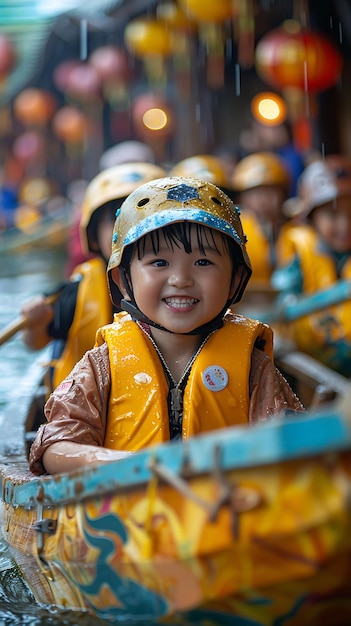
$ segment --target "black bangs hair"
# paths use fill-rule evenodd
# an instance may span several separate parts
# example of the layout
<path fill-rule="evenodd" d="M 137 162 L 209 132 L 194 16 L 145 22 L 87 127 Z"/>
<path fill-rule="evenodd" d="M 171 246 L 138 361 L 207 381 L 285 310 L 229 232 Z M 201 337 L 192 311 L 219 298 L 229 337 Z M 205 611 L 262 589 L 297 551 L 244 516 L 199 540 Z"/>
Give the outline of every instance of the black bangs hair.
<path fill-rule="evenodd" d="M 160 248 L 160 236 L 161 232 L 168 247 L 172 250 L 176 248 L 183 248 L 186 253 L 192 253 L 191 233 L 196 229 L 197 244 L 201 253 L 205 255 L 206 247 L 214 249 L 221 255 L 221 252 L 214 238 L 214 232 L 219 233 L 223 244 L 223 249 L 228 252 L 233 262 L 233 271 L 239 265 L 244 265 L 244 262 L 239 245 L 235 243 L 231 237 L 221 232 L 204 225 L 192 222 L 176 222 L 148 233 L 134 243 L 126 247 L 123 253 L 121 264 L 126 273 L 128 272 L 133 254 L 136 248 L 139 261 L 143 258 L 147 240 L 151 241 L 152 249 L 156 255 Z"/>

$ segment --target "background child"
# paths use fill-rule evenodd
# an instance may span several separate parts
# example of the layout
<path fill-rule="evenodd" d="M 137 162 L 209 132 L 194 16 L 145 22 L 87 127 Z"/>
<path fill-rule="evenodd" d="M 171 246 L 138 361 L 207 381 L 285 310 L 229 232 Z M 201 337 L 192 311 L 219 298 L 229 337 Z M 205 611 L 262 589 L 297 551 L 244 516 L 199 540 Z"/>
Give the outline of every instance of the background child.
<path fill-rule="evenodd" d="M 331 287 L 336 284 L 339 279 L 351 279 L 351 158 L 341 155 L 331 155 L 322 160 L 316 160 L 307 166 L 299 181 L 299 189 L 301 208 L 306 223 L 291 230 L 289 234 L 289 244 L 279 251 L 280 267 L 272 275 L 272 285 L 282 292 L 282 298 L 293 295 L 308 294 Z M 351 300 L 347 301 L 307 316 L 291 324 L 293 339 L 299 348 L 345 376 L 351 376 Z"/>
<path fill-rule="evenodd" d="M 252 264 L 252 289 L 256 287 L 270 287 L 270 278 L 276 264 L 276 248 L 280 238 L 284 237 L 286 218 L 282 211 L 282 205 L 287 196 L 289 184 L 289 176 L 283 160 L 272 152 L 259 152 L 248 156 L 239 161 L 234 170 L 232 178 L 232 187 L 237 191 L 237 200 L 242 210 L 241 218 L 244 230 L 248 238 L 248 251 Z"/>
<path fill-rule="evenodd" d="M 69 280 L 61 286 L 54 304 L 47 304 L 44 296 L 37 296 L 24 303 L 22 311 L 28 322 L 23 334 L 23 339 L 28 347 L 35 350 L 41 349 L 54 339 L 52 367 L 52 388 L 56 387 L 66 376 L 84 353 L 94 345 L 95 335 L 97 328 L 112 321 L 113 311 L 105 276 L 107 264 L 111 251 L 111 241 L 116 211 L 128 195 L 141 184 L 164 175 L 164 170 L 157 166 L 149 163 L 133 163 L 119 165 L 105 170 L 97 175 L 87 187 L 82 206 L 82 214 L 80 224 L 80 232 L 84 253 L 94 253 L 94 257 L 79 265 L 74 269 Z"/>
<path fill-rule="evenodd" d="M 227 196 L 211 183 L 190 178 L 169 177 L 145 184 L 130 195 L 117 213 L 108 275 L 111 297 L 115 306 L 126 310 L 117 315 L 114 322 L 97 331 L 97 347 L 87 353 L 64 382 L 52 394 L 46 406 L 47 424 L 42 426 L 31 449 L 30 466 L 34 473 L 65 471 L 87 464 L 118 459 L 132 451 L 169 440 L 186 439 L 201 432 L 268 419 L 282 409 L 304 410 L 301 404 L 272 361 L 272 330 L 260 322 L 228 313 L 228 307 L 241 299 L 251 274 L 251 268 L 238 211 Z"/>

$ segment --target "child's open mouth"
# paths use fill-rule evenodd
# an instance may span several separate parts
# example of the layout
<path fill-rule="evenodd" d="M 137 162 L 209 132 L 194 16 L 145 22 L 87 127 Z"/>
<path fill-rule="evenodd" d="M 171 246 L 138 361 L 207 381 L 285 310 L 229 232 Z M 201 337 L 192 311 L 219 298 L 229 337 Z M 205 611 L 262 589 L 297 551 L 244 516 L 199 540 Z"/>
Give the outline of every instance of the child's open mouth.
<path fill-rule="evenodd" d="M 181 309 L 185 309 L 190 307 L 197 303 L 199 301 L 198 300 L 194 298 L 175 297 L 171 297 L 169 298 L 165 298 L 164 301 L 167 305 L 173 308 Z"/>

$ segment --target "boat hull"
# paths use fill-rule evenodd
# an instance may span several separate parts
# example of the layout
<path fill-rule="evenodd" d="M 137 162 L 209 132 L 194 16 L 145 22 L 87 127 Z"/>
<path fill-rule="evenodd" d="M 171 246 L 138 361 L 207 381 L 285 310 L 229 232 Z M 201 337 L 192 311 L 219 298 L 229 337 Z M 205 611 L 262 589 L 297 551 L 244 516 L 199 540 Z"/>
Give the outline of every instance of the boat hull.
<path fill-rule="evenodd" d="M 278 624 L 318 626 L 351 623 L 351 518 L 349 509 L 351 488 L 351 452 L 348 448 L 349 432 L 343 420 L 334 416 L 249 429 L 231 429 L 196 438 L 186 444 L 166 445 L 112 464 L 72 474 L 37 479 L 20 469 L 2 467 L 1 532 L 35 597 L 42 603 L 87 610 L 98 617 L 113 620 L 119 617 L 162 622 L 172 616 L 201 619 L 231 617 L 231 623 L 258 625 Z M 309 451 L 314 432 L 316 436 L 314 455 Z M 269 439 L 271 444 L 269 453 L 264 451 Z"/>

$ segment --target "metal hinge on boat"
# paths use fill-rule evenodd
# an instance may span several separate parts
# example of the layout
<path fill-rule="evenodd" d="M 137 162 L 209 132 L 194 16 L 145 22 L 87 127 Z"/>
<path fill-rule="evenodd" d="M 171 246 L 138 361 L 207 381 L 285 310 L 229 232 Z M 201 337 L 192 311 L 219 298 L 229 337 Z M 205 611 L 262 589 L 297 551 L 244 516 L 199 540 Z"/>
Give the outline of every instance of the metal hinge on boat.
<path fill-rule="evenodd" d="M 34 523 L 34 530 L 40 533 L 54 534 L 56 531 L 57 525 L 57 521 L 55 520 L 50 519 L 46 518 L 38 521 Z"/>
<path fill-rule="evenodd" d="M 56 531 L 57 525 L 57 521 L 49 518 L 43 518 L 43 507 L 41 503 L 38 503 L 38 517 L 37 521 L 33 525 L 34 530 L 36 533 L 36 542 L 38 554 L 39 561 L 41 564 L 42 570 L 45 575 L 49 580 L 54 581 L 54 576 L 50 566 L 47 562 L 43 557 L 43 551 L 44 543 L 43 538 L 44 534 L 53 535 Z"/>

